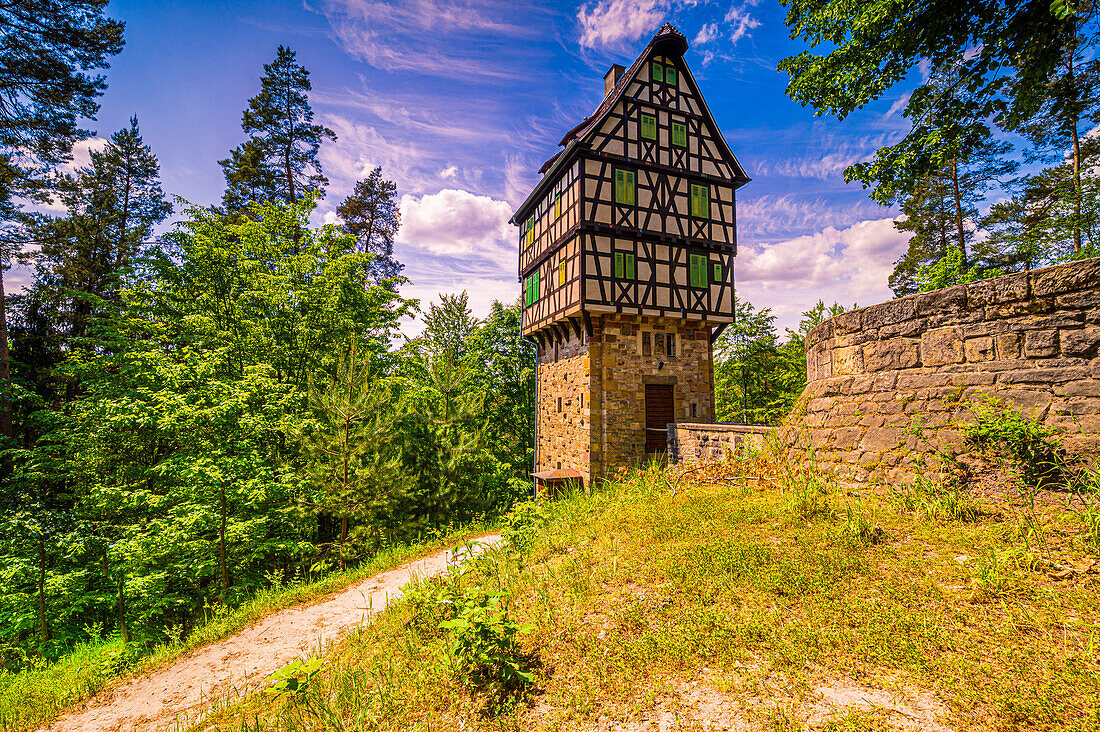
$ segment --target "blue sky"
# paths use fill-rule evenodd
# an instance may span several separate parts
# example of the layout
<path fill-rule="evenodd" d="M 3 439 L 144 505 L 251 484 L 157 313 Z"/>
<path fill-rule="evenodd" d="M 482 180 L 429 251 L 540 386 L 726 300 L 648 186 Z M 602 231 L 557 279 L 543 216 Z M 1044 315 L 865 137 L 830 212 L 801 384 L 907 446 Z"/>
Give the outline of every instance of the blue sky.
<path fill-rule="evenodd" d="M 736 268 L 739 295 L 778 314 L 780 327 L 797 324 L 798 313 L 820 299 L 867 305 L 891 297 L 885 281 L 906 240 L 892 225 L 893 212 L 873 204 L 859 185 L 843 183 L 842 169 L 904 133 L 903 96 L 889 96 L 842 121 L 817 117 L 784 96 L 786 76 L 775 70 L 778 60 L 801 49 L 783 27 L 783 9 L 773 0 L 598 0 L 552 3 L 440 0 L 388 3 L 371 0 L 317 0 L 278 2 L 146 2 L 119 0 L 110 4 L 109 14 L 126 22 L 126 46 L 107 73 L 109 87 L 93 129 L 105 138 L 137 113 L 146 140 L 160 159 L 165 191 L 202 204 L 218 200 L 225 185 L 217 162 L 242 140 L 240 113 L 258 89 L 263 64 L 271 61 L 279 44 L 289 45 L 311 73 L 316 119 L 335 131 L 339 140 L 324 144 L 320 159 L 331 182 L 317 218 L 331 221 L 336 205 L 375 164 L 398 183 L 403 219 L 397 252 L 411 281 L 403 293 L 429 301 L 442 292 L 468 291 L 476 313 L 484 313 L 491 300 L 517 297 L 515 234 L 506 220 L 536 181 L 540 164 L 553 153 L 561 136 L 595 108 L 602 97 L 602 75 L 612 62 L 630 63 L 664 21 L 675 23 L 692 44 L 686 57 L 722 131 L 753 180 L 739 192 L 739 252 Z"/>

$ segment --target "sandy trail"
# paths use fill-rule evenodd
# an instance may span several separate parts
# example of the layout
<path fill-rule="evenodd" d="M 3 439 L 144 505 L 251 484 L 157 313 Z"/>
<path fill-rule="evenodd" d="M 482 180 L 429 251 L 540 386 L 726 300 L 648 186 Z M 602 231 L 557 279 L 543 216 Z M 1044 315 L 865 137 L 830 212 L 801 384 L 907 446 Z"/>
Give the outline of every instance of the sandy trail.
<path fill-rule="evenodd" d="M 314 655 L 348 630 L 362 624 L 367 616 L 385 609 L 388 602 L 402 596 L 401 588 L 414 577 L 425 578 L 443 573 L 454 557 L 448 549 L 367 578 L 314 603 L 295 606 L 272 614 L 253 625 L 221 641 L 190 651 L 168 666 L 103 691 L 82 708 L 60 717 L 45 729 L 54 732 L 104 732 L 118 730 L 149 732 L 170 728 L 181 729 L 198 721 L 214 700 L 232 701 L 256 689 L 273 671 L 304 655 Z M 499 544 L 499 534 L 476 539 L 485 546 Z"/>

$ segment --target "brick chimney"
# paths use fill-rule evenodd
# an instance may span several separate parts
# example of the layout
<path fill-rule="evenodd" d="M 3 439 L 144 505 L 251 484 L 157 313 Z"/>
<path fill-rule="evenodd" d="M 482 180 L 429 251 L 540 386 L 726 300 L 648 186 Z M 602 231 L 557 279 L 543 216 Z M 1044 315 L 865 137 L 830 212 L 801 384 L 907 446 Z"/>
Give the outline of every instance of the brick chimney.
<path fill-rule="evenodd" d="M 605 97 L 610 94 L 620 79 L 625 70 L 624 66 L 617 64 L 613 64 L 606 73 L 604 77 L 604 81 Z"/>

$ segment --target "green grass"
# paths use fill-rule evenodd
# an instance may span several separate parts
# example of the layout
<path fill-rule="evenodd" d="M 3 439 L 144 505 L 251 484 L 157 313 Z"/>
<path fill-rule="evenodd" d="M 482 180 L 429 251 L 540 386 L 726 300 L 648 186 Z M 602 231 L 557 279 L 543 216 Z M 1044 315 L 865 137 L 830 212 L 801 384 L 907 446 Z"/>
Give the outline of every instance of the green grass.
<path fill-rule="evenodd" d="M 36 728 L 48 722 L 67 709 L 72 708 L 119 679 L 148 672 L 169 663 L 190 650 L 222 639 L 278 610 L 322 597 L 376 573 L 390 569 L 408 560 L 454 544 L 464 538 L 496 528 L 491 524 L 476 524 L 459 528 L 440 538 L 415 543 L 391 545 L 356 567 L 343 572 L 334 572 L 314 581 L 262 590 L 239 606 L 209 617 L 189 635 L 178 642 L 160 645 L 143 655 L 117 638 L 89 642 L 78 645 L 50 665 L 25 669 L 17 673 L 0 672 L 0 732 L 19 732 Z"/>
<path fill-rule="evenodd" d="M 337 647 L 306 691 L 293 697 L 247 699 L 204 720 L 201 729 L 256 732 L 334 729 L 428 730 L 467 729 L 506 730 L 608 729 L 616 721 L 638 730 L 643 721 L 679 720 L 677 729 L 702 729 L 705 723 L 725 720 L 730 728 L 868 730 L 902 729 L 903 715 L 880 706 L 825 703 L 821 688 L 852 687 L 890 699 L 956 730 L 1100 730 L 1100 584 L 1093 573 L 1054 579 L 1047 568 L 1079 564 L 1090 556 L 1077 516 L 1062 504 L 1030 517 L 1045 530 L 1021 542 L 1011 501 L 977 505 L 977 511 L 928 510 L 885 489 L 844 489 L 821 475 L 758 460 L 714 468 L 682 482 L 674 497 L 658 470 L 638 472 L 589 496 L 573 496 L 544 505 L 534 537 L 526 551 L 493 550 L 458 581 L 510 596 L 509 618 L 532 629 L 521 641 L 537 680 L 531 690 L 505 698 L 478 689 L 452 670 L 446 631 L 420 621 L 414 607 L 399 602 Z M 741 483 L 732 476 L 764 474 L 774 479 Z"/>

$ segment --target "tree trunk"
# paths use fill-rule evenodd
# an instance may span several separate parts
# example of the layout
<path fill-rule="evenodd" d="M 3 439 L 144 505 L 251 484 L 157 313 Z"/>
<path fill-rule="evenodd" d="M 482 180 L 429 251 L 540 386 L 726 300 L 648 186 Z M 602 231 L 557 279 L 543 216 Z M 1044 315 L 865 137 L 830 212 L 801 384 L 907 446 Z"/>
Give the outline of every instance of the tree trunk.
<path fill-rule="evenodd" d="M 39 538 L 39 565 L 38 590 L 37 604 L 40 618 L 40 634 L 43 644 L 50 639 L 46 613 L 45 588 L 47 566 L 46 565 L 46 546 L 44 538 Z"/>
<path fill-rule="evenodd" d="M 10 378 L 10 370 L 8 340 L 8 331 L 6 315 L 6 303 L 3 285 L 3 262 L 0 260 L 0 438 L 11 438 L 13 434 L 13 428 L 12 403 L 13 395 Z"/>
<path fill-rule="evenodd" d="M 225 595 L 228 589 L 229 579 L 227 565 L 226 535 L 227 519 L 227 500 L 224 485 L 219 486 L 220 512 L 219 541 L 219 564 L 221 583 L 221 599 L 224 604 L 225 599 Z"/>
<path fill-rule="evenodd" d="M 1078 113 L 1072 113 L 1070 118 L 1073 153 L 1073 172 L 1074 180 L 1073 203 L 1074 217 L 1072 229 L 1073 235 L 1073 254 L 1080 252 L 1082 245 L 1081 212 L 1082 190 L 1080 163 L 1080 147 L 1079 118 Z M 1076 91 L 1074 61 L 1075 48 L 1072 48 L 1067 63 L 1067 69 L 1070 80 L 1070 87 Z"/>
<path fill-rule="evenodd" d="M 955 215 L 958 241 L 958 246 L 961 256 L 961 265 L 964 272 L 968 267 L 968 260 L 965 241 L 964 224 L 961 202 L 957 164 L 957 159 L 953 159 L 951 171 L 955 211 Z"/>
<path fill-rule="evenodd" d="M 118 599 L 117 604 L 119 627 L 121 637 L 124 643 L 128 643 L 130 639 L 126 622 L 126 611 L 124 590 L 125 584 L 125 577 L 124 572 L 120 569 L 118 575 Z"/>
<path fill-rule="evenodd" d="M 349 521 L 347 516 L 343 516 L 341 522 L 341 529 L 339 543 L 339 567 L 342 572 L 346 568 L 345 563 L 345 553 L 344 548 L 347 537 Z"/>

